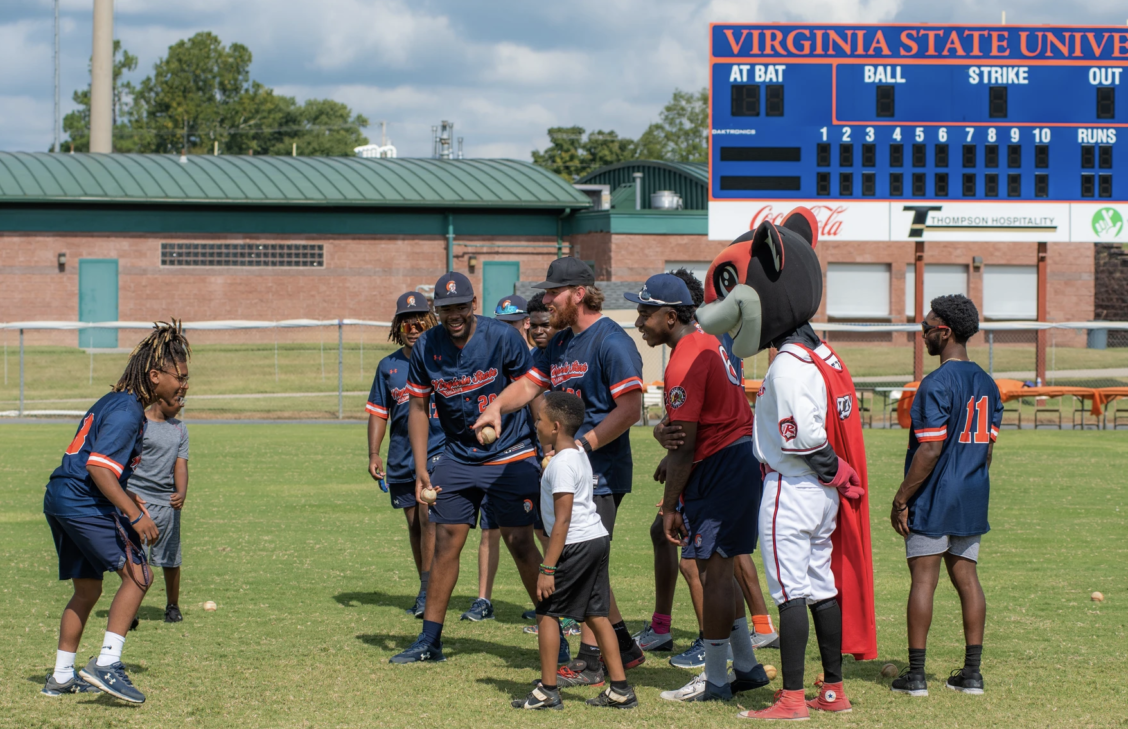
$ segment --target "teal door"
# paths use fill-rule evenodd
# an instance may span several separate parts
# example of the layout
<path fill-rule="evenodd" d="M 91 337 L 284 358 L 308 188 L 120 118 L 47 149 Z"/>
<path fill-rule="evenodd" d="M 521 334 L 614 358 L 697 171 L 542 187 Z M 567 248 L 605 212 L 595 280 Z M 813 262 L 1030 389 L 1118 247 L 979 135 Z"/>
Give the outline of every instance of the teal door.
<path fill-rule="evenodd" d="M 496 306 L 501 298 L 514 294 L 515 285 L 520 277 L 520 264 L 516 261 L 485 261 L 483 265 L 483 288 L 481 301 L 482 313 L 493 318 Z"/>
<path fill-rule="evenodd" d="M 118 259 L 79 259 L 79 322 L 118 321 Z M 79 346 L 85 348 L 116 348 L 118 344 L 118 333 L 116 329 L 79 329 Z"/>

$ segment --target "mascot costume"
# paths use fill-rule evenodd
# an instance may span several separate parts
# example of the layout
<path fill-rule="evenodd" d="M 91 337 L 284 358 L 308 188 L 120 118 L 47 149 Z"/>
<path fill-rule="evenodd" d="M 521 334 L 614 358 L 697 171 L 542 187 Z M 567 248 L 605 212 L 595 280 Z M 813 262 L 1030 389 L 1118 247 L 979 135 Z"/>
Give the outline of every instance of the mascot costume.
<path fill-rule="evenodd" d="M 842 685 L 842 652 L 861 660 L 877 658 L 865 451 L 855 389 L 849 372 L 831 348 L 818 338 L 808 321 L 817 312 L 822 296 L 822 273 L 815 249 L 818 227 L 813 213 L 802 206 L 790 212 L 780 226 L 768 221 L 738 238 L 712 262 L 705 283 L 705 304 L 696 314 L 702 329 L 716 335 L 731 334 L 734 354 L 747 358 L 772 345 L 780 351 L 766 373 L 757 401 L 753 443 L 764 472 L 763 500 L 759 511 L 759 535 L 765 572 L 780 615 L 779 626 L 783 688 L 772 707 L 740 714 L 749 719 L 803 719 L 813 710 L 850 711 Z M 818 698 L 806 700 L 803 691 L 804 655 L 809 633 L 806 609 L 810 607 L 825 674 Z"/>

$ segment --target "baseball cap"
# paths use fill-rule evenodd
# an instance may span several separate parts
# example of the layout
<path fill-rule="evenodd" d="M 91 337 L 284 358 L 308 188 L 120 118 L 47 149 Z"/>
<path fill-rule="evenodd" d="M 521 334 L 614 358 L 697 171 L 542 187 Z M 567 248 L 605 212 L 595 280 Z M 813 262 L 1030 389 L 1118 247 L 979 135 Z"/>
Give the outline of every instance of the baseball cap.
<path fill-rule="evenodd" d="M 510 322 L 521 321 L 529 316 L 527 309 L 527 301 L 522 297 L 515 295 L 504 297 L 499 301 L 495 309 L 495 317 L 497 320 Z"/>
<path fill-rule="evenodd" d="M 423 294 L 416 292 L 408 292 L 403 294 L 397 299 L 395 315 L 397 316 L 408 313 L 429 313 L 430 309 L 426 298 Z"/>
<path fill-rule="evenodd" d="M 594 286 L 595 282 L 594 272 L 586 263 L 574 257 L 562 257 L 555 260 L 550 264 L 545 282 L 533 284 L 531 288 L 542 289 L 547 289 L 576 286 Z"/>
<path fill-rule="evenodd" d="M 443 306 L 457 305 L 471 302 L 475 297 L 473 287 L 469 279 L 464 275 L 457 272 L 449 272 L 438 279 L 435 286 L 434 295 L 434 304 L 436 308 Z"/>
<path fill-rule="evenodd" d="M 688 288 L 683 280 L 669 273 L 663 273 L 649 277 L 638 293 L 624 293 L 624 298 L 636 304 L 659 307 L 666 306 L 693 306 L 693 298 Z"/>

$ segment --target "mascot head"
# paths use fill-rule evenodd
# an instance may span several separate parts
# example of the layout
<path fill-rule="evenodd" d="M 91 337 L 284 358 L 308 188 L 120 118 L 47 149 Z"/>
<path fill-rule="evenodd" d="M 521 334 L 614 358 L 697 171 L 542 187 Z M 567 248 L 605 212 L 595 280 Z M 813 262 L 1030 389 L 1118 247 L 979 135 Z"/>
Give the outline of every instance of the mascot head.
<path fill-rule="evenodd" d="M 727 332 L 733 337 L 733 352 L 740 357 L 750 357 L 769 346 L 771 342 L 803 325 L 817 312 L 822 296 L 822 272 L 814 249 L 817 242 L 817 222 L 813 213 L 805 207 L 797 207 L 788 214 L 780 226 L 765 220 L 754 230 L 740 236 L 714 259 L 706 276 L 704 305 L 697 310 L 697 320 L 705 331 L 717 335 Z"/>

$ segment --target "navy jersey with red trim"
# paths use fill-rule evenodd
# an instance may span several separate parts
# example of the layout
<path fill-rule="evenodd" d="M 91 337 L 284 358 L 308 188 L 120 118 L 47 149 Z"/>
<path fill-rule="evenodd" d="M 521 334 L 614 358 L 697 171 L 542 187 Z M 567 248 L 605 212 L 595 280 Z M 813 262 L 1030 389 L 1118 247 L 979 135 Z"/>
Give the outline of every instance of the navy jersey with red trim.
<path fill-rule="evenodd" d="M 413 482 L 415 478 L 414 460 L 412 454 L 408 432 L 409 393 L 407 387 L 408 372 L 410 360 L 400 348 L 381 360 L 377 368 L 372 387 L 366 407 L 366 412 L 387 421 L 388 447 L 385 469 L 387 482 Z M 442 453 L 445 443 L 445 436 L 438 419 L 433 394 L 429 407 L 431 415 L 428 448 L 428 460 Z"/>
<path fill-rule="evenodd" d="M 444 327 L 438 326 L 424 332 L 413 349 L 406 386 L 411 396 L 426 397 L 434 393 L 434 405 L 447 442 L 442 457 L 470 465 L 499 464 L 535 457 L 526 407 L 502 416 L 502 432 L 491 446 L 480 445 L 471 427 L 485 409 L 509 384 L 529 372 L 530 358 L 528 346 L 515 329 L 506 323 L 478 315 L 474 334 L 461 350 L 455 345 Z"/>
<path fill-rule="evenodd" d="M 84 416 L 72 441 L 65 451 L 60 465 L 51 475 L 44 498 L 44 514 L 72 517 L 113 513 L 116 509 L 97 487 L 87 470 L 87 464 L 103 467 L 114 473 L 123 489 L 141 457 L 146 419 L 142 405 L 135 395 L 125 392 L 111 392 L 99 399 Z"/>
<path fill-rule="evenodd" d="M 911 406 L 912 427 L 905 464 L 906 474 L 921 442 L 943 442 L 941 454 L 931 474 L 910 500 L 908 521 L 910 530 L 928 536 L 972 536 L 988 532 L 989 475 L 987 461 L 989 445 L 996 440 L 1002 419 L 1003 405 L 996 384 L 980 366 L 972 362 L 949 360 L 922 380 Z"/>
<path fill-rule="evenodd" d="M 577 336 L 567 327 L 556 333 L 546 348 L 535 352 L 529 377 L 540 386 L 551 390 L 572 392 L 580 396 L 585 406 L 584 422 L 577 434 L 578 439 L 596 426 L 616 407 L 616 399 L 629 392 L 642 390 L 642 360 L 634 341 L 616 322 L 602 317 Z M 633 465 L 628 431 L 588 455 L 596 480 L 595 495 L 631 492 Z"/>
<path fill-rule="evenodd" d="M 697 422 L 697 432 L 693 460 L 698 462 L 716 453 L 742 437 L 752 435 L 753 415 L 743 387 L 741 360 L 731 356 L 731 348 L 716 337 L 699 329 L 680 340 L 672 352 L 666 368 L 664 381 L 665 407 L 670 422 Z"/>

